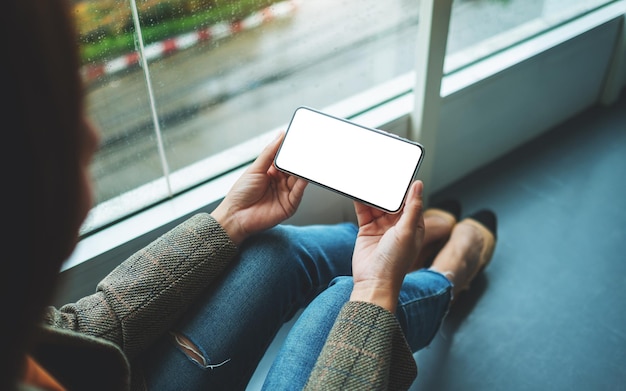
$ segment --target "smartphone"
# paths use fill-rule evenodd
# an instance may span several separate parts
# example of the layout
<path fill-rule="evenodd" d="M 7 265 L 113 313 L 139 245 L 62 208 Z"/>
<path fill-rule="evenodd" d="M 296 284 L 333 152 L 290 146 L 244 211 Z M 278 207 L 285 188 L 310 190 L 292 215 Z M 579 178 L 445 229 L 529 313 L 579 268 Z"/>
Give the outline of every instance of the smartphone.
<path fill-rule="evenodd" d="M 362 126 L 344 119 L 332 116 L 308 107 L 299 107 L 295 111 L 274 160 L 275 167 L 280 170 L 389 213 L 396 213 L 401 209 L 410 186 L 413 181 L 423 159 L 424 149 L 419 143 L 379 130 Z"/>

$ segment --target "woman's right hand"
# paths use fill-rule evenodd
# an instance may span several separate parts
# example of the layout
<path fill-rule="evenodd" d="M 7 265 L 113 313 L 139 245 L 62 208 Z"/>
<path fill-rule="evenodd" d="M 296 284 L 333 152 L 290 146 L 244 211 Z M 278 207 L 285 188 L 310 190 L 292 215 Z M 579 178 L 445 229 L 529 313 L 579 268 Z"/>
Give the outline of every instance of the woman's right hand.
<path fill-rule="evenodd" d="M 421 247 L 425 229 L 423 217 L 423 204 L 422 200 L 423 182 L 417 180 L 412 184 L 403 208 L 398 214 L 389 214 L 363 204 L 355 203 L 357 217 L 359 228 L 352 261 L 354 285 L 350 300 L 371 302 L 389 310 L 395 312 L 397 301 L 403 280 Z"/>

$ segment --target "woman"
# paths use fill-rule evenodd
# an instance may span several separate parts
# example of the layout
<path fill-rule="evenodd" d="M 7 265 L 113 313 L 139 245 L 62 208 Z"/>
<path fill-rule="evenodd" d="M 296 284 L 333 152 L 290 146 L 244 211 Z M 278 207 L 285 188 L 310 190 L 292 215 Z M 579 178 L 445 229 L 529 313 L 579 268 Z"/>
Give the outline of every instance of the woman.
<path fill-rule="evenodd" d="M 358 229 L 350 224 L 304 227 L 276 226 L 296 211 L 307 183 L 280 173 L 270 164 L 281 140 L 279 136 L 261 154 L 212 213 L 194 216 L 122 263 L 103 280 L 92 295 L 58 309 L 47 306 L 53 296 L 59 268 L 76 246 L 79 229 L 93 201 L 88 167 L 98 145 L 98 134 L 86 119 L 75 36 L 69 5 L 63 0 L 9 0 L 1 14 L 6 60 L 2 62 L 3 92 L 4 146 L 5 188 L 5 259 L 0 287 L 6 316 L 2 324 L 4 343 L 0 389 L 73 390 L 243 388 L 280 325 L 310 301 L 268 378 L 267 387 L 362 388 L 364 380 L 373 388 L 407 388 L 417 373 L 411 353 L 432 339 L 452 299 L 492 258 L 495 224 L 480 216 L 459 221 L 441 209 L 422 212 L 422 182 L 413 183 L 402 213 L 391 216 L 357 203 Z M 411 305 L 416 297 L 428 299 L 429 307 Z M 425 258 L 432 253 L 436 257 L 428 270 Z M 321 332 L 308 333 L 313 324 Z"/>

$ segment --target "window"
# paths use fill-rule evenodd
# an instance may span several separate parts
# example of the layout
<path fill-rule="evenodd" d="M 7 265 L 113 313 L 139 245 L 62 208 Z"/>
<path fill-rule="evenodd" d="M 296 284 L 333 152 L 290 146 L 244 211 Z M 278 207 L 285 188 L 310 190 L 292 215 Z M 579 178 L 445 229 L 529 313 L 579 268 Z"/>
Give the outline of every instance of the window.
<path fill-rule="evenodd" d="M 82 41 L 86 57 L 85 72 L 88 88 L 89 113 L 103 133 L 103 142 L 93 168 L 99 211 L 114 218 L 155 203 L 249 161 L 253 156 L 238 152 L 237 146 L 260 135 L 275 131 L 286 123 L 298 105 L 324 108 L 411 70 L 414 63 L 413 51 L 417 21 L 417 3 L 408 0 L 368 1 L 245 1 L 178 0 L 136 1 L 101 0 L 79 3 L 82 24 Z M 108 221 L 92 214 L 85 230 L 90 230 Z M 137 9 L 137 23 L 133 23 L 133 6 Z M 123 38 L 127 45 L 112 45 Z M 172 34 L 161 34 L 160 30 L 171 30 Z M 142 35 L 132 38 L 135 31 L 141 31 Z M 96 14 L 100 22 L 93 24 Z"/>
<path fill-rule="evenodd" d="M 507 48 L 517 43 L 538 35 L 552 28 L 559 26 L 613 1 L 611 0 L 489 0 L 485 1 L 475 0 L 454 0 L 451 16 L 446 61 L 443 73 L 450 73 L 492 54 Z"/>
<path fill-rule="evenodd" d="M 334 0 L 303 0 L 282 5 L 284 14 L 228 38 L 225 27 L 213 27 L 215 41 L 179 32 L 171 36 L 183 36 L 180 50 L 167 43 L 169 55 L 161 56 L 145 30 L 144 46 L 155 99 L 165 156 L 184 154 L 174 139 L 185 134 L 174 125 L 190 122 L 203 132 L 218 123 L 219 137 L 198 147 L 204 152 L 198 161 L 187 166 L 167 160 L 172 194 L 164 180 L 146 79 L 138 62 L 138 42 L 108 37 L 106 23 L 113 9 L 131 11 L 128 0 L 77 1 L 76 10 L 83 33 L 82 39 L 90 114 L 106 135 L 93 169 L 98 186 L 98 202 L 84 226 L 78 248 L 63 266 L 61 275 L 65 285 L 58 302 L 63 305 L 93 292 L 93 285 L 121 261 L 197 210 L 211 211 L 246 166 L 291 116 L 290 104 L 308 103 L 367 125 L 410 136 L 412 123 L 418 122 L 412 114 L 417 99 L 415 91 L 417 23 L 385 28 L 366 40 L 354 41 L 346 47 L 324 47 L 328 56 L 293 72 L 291 79 L 278 74 L 206 109 L 190 106 L 171 117 L 164 102 L 179 104 L 197 102 L 195 93 L 206 88 L 227 88 L 230 72 L 256 58 L 253 53 L 229 52 L 232 44 L 251 39 L 254 49 L 268 44 L 272 29 L 278 31 L 280 40 L 291 25 L 301 23 L 305 4 L 316 9 L 311 25 L 321 24 Z M 465 20 L 478 26 L 498 15 L 504 20 L 507 7 L 526 2 L 518 0 L 454 0 L 442 83 L 436 147 L 427 150 L 426 157 L 435 156 L 429 188 L 437 190 L 608 96 L 623 89 L 626 81 L 624 20 L 626 1 L 573 0 L 569 1 L 527 0 L 535 12 L 497 31 L 484 32 L 461 45 L 454 41 L 467 39 L 459 24 L 463 9 L 491 9 L 490 18 Z M 310 186 L 300 207 L 296 223 L 329 222 L 352 217 L 351 203 Z M 410 14 L 414 21 L 422 4 L 413 0 L 385 0 L 385 9 L 377 8 L 374 0 L 343 0 L 341 7 L 352 7 L 352 18 L 364 18 L 369 23 L 380 21 L 384 16 Z M 213 51 L 228 51 L 231 62 L 207 84 L 188 83 L 178 99 L 174 87 L 191 72 L 202 71 L 215 61 Z M 331 78 L 336 62 L 342 60 L 362 67 L 359 74 L 344 70 L 342 76 Z M 240 137 L 236 117 L 259 124 L 252 133 Z M 202 58 L 203 49 L 211 54 L 209 59 L 185 68 L 185 55 Z M 284 51 L 276 50 L 267 63 L 285 61 Z M 99 50 L 104 57 L 95 56 L 86 42 L 103 43 Z M 351 34 L 354 29 L 335 22 L 339 34 Z M 276 99 L 283 113 L 266 113 Z M 346 88 L 345 80 L 360 81 L 360 88 Z M 153 15 L 145 20 L 157 26 L 162 19 Z M 136 3 L 139 16 L 149 0 Z M 299 102 L 291 102 L 284 95 L 294 92 Z M 247 20 L 251 27 L 258 23 L 257 15 Z M 128 20 L 123 30 L 135 29 Z M 124 48 L 123 54 L 114 50 L 117 44 Z M 298 44 L 307 36 L 298 36 Z M 376 43 L 372 52 L 367 46 Z"/>
<path fill-rule="evenodd" d="M 401 87 L 372 95 L 366 92 L 411 73 L 415 67 L 420 2 L 412 0 L 97 0 L 84 0 L 76 2 L 89 114 L 101 130 L 103 142 L 93 165 L 97 204 L 81 231 L 86 234 L 213 179 L 252 160 L 261 144 L 286 124 L 297 106 L 306 105 L 322 109 L 331 108 L 338 115 L 351 116 L 412 90 L 411 79 Z M 454 0 L 452 9 L 444 73 L 450 74 L 483 58 L 596 9 L 611 0 Z M 365 93 L 374 103 L 335 106 Z"/>

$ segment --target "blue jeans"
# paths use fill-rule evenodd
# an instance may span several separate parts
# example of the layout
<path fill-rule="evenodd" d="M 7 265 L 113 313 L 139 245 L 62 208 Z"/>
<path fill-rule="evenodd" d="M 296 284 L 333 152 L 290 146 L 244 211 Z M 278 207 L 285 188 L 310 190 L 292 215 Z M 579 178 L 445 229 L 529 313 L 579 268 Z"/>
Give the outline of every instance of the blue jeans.
<path fill-rule="evenodd" d="M 291 226 L 279 226 L 250 238 L 241 245 L 238 256 L 224 272 L 222 276 L 202 294 L 172 331 L 186 337 L 200 350 L 208 365 L 203 366 L 193 361 L 184 353 L 171 335 L 164 336 L 138 358 L 149 390 L 233 390 L 244 389 L 269 345 L 282 325 L 326 287 L 335 276 L 351 275 L 351 262 L 357 230 L 353 223 L 301 227 Z"/>
<path fill-rule="evenodd" d="M 266 385 L 268 389 L 301 389 L 305 383 L 338 313 L 349 297 L 352 288 L 351 261 L 357 229 L 352 223 L 305 227 L 279 226 L 250 238 L 241 246 L 240 254 L 223 276 L 202 295 L 173 330 L 191 341 L 207 362 L 204 366 L 190 359 L 171 335 L 164 336 L 139 359 L 149 390 L 192 390 L 196 389 L 225 390 L 243 390 L 280 327 L 300 309 L 306 307 L 291 330 L 268 375 Z M 447 310 L 450 299 L 450 284 L 446 278 L 434 272 L 422 271 L 407 275 L 401 294 L 397 315 L 411 346 L 415 351 L 428 344 L 435 334 Z"/>
<path fill-rule="evenodd" d="M 351 294 L 353 283 L 351 277 L 342 276 L 334 279 L 329 287 L 317 297 L 303 312 L 293 326 L 267 375 L 263 388 L 265 390 L 298 390 L 303 388 L 340 310 Z M 401 290 L 396 315 L 411 349 L 415 352 L 429 345 L 435 336 L 449 308 L 452 292 L 452 284 L 448 279 L 439 273 L 426 269 L 422 269 L 406 275 Z"/>

